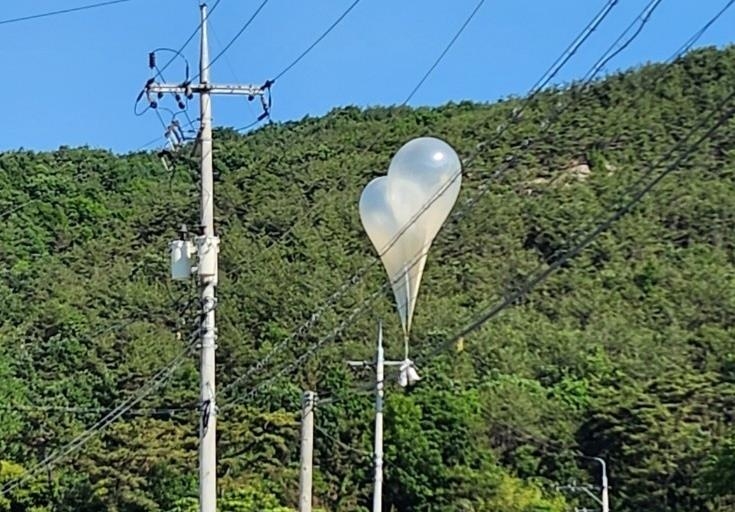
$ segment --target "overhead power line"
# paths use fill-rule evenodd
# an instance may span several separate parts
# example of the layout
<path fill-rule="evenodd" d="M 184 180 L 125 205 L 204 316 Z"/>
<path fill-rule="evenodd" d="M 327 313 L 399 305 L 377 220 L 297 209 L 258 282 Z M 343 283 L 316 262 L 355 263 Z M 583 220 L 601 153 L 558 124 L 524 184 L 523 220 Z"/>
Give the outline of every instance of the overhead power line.
<path fill-rule="evenodd" d="M 531 88 L 531 97 L 535 96 L 539 92 L 551 81 L 565 64 L 577 51 L 592 34 L 610 13 L 617 4 L 619 0 L 609 0 L 565 50 Z"/>
<path fill-rule="evenodd" d="M 354 0 L 326 30 L 310 45 L 303 51 L 289 64 L 272 79 L 266 83 L 271 86 L 275 81 L 280 79 L 294 67 L 337 27 L 344 19 L 357 5 L 362 0 Z M 263 0 L 250 17 L 242 26 L 235 35 L 211 60 L 207 69 L 222 57 L 242 35 L 253 22 L 270 0 Z M 262 117 L 246 125 L 236 129 L 238 131 L 244 131 L 254 127 L 262 121 Z M 180 49 L 183 50 L 195 36 L 200 28 L 200 26 L 185 42 Z M 173 60 L 173 58 L 161 68 L 156 76 L 161 76 L 161 72 L 169 66 Z M 210 10 L 208 17 L 219 3 L 220 0 L 218 0 Z M 197 75 L 191 80 L 196 80 Z"/>
<path fill-rule="evenodd" d="M 519 114 L 537 93 L 551 81 L 571 58 L 577 50 L 604 20 L 619 0 L 609 0 L 567 47 L 551 66 L 539 79 L 530 90 L 523 106 L 517 114 Z M 427 78 L 445 56 L 485 2 L 481 0 L 473 9 L 450 41 L 427 71 L 417 83 L 400 106 L 405 106 L 424 84 Z M 307 213 L 289 227 L 277 240 L 264 250 L 268 251 L 274 247 L 292 232 L 302 219 L 309 219 L 317 208 L 317 203 L 311 207 Z M 361 269 L 336 292 L 340 296 L 345 291 L 350 288 L 350 284 L 356 284 L 376 261 L 374 261 L 369 265 Z M 381 137 L 374 137 L 372 142 L 361 151 L 363 155 L 372 149 Z M 507 123 L 502 129 L 498 131 L 493 139 L 483 144 L 489 144 L 498 139 L 508 128 Z M 322 36 L 317 42 L 327 34 L 349 11 L 358 2 L 355 2 Z M 344 186 L 345 178 L 341 178 L 329 192 L 340 189 Z M 258 124 L 258 120 L 238 129 L 238 131 L 249 129 Z M 282 75 L 301 58 L 297 58 L 294 62 L 276 77 L 276 79 Z M 413 223 L 409 221 L 406 230 Z M 462 162 L 467 165 L 470 162 Z M 331 302 L 331 297 L 327 302 Z M 354 280 L 357 275 L 357 281 Z"/>
<path fill-rule="evenodd" d="M 209 69 L 214 64 L 223 56 L 253 22 L 264 7 L 268 4 L 270 0 L 263 0 L 261 3 L 250 17 L 242 26 L 236 34 L 210 61 L 209 65 L 204 69 Z M 198 75 L 193 79 L 196 80 L 199 75 Z"/>
<path fill-rule="evenodd" d="M 638 16 L 608 49 L 598 62 L 592 66 L 585 75 L 581 85 L 582 89 L 590 85 L 595 77 L 604 67 L 600 64 L 604 61 L 610 61 L 608 55 L 615 49 L 622 39 L 640 19 L 641 26 L 618 48 L 626 48 L 640 33 L 641 29 L 649 20 L 659 3 L 657 0 L 652 0 Z M 683 45 L 667 61 L 672 61 L 686 53 L 715 21 L 722 15 L 725 9 L 716 14 Z M 632 184 L 627 188 L 621 197 L 625 198 L 634 193 L 642 183 L 646 181 L 656 169 L 654 168 L 643 174 Z M 651 85 L 651 89 L 657 87 L 666 76 L 666 67 L 660 67 L 658 76 Z M 560 255 L 562 249 L 557 249 L 546 261 L 553 260 Z M 593 218 L 592 225 L 602 222 L 605 218 L 604 215 Z M 493 176 L 499 175 L 505 170 L 501 169 L 493 171 Z M 470 201 L 475 203 L 484 192 L 483 191 Z M 573 236 L 582 236 L 585 228 L 578 232 Z M 730 0 L 727 7 L 731 6 L 735 0 Z M 562 111 L 557 111 L 556 116 L 560 115 Z"/>
<path fill-rule="evenodd" d="M 186 60 L 182 52 L 199 32 L 202 28 L 202 24 L 208 20 L 212 13 L 218 6 L 221 0 L 217 0 L 208 11 L 205 17 L 177 51 L 169 48 L 162 49 L 175 53 L 163 66 L 154 68 L 156 72 L 151 81 L 160 78 L 165 81 L 163 73 L 173 62 L 178 56 Z M 256 10 L 240 29 L 237 33 L 215 56 L 204 69 L 206 71 L 210 69 L 213 64 L 226 54 L 229 49 L 251 24 L 270 0 L 263 0 Z M 144 87 L 139 94 L 135 103 L 134 110 L 135 114 L 139 116 L 143 114 L 149 110 L 152 106 L 148 105 L 141 111 L 137 110 L 138 103 L 144 95 L 146 90 Z M 200 76 L 202 71 L 191 77 L 188 76 L 189 64 L 186 62 L 187 75 L 186 80 L 187 83 L 195 82 Z M 267 116 L 267 111 L 265 116 L 260 116 L 257 120 L 245 127 L 240 129 L 241 130 L 255 126 Z M 161 136 L 142 146 L 138 151 L 166 138 Z M 167 127 L 164 121 L 161 120 L 165 131 Z M 182 110 L 185 114 L 188 117 L 186 110 Z M 189 119 L 189 124 L 192 124 L 191 119 Z M 160 113 L 156 113 L 160 118 Z"/>
<path fill-rule="evenodd" d="M 532 87 L 521 106 L 514 111 L 513 117 L 518 118 L 531 102 L 555 77 L 605 19 L 620 0 L 609 0 L 602 9 L 589 23 L 562 54 Z M 403 235 L 439 198 L 454 180 L 457 176 L 453 176 L 441 189 L 437 191 L 391 239 L 383 250 L 381 256 L 389 251 L 399 240 Z M 481 148 L 498 140 L 510 125 L 506 123 L 490 141 L 484 143 L 476 148 L 475 152 L 462 162 L 462 166 L 458 171 L 458 175 L 462 174 L 464 170 L 477 156 Z M 500 173 L 496 172 L 489 179 L 497 178 L 503 173 L 509 170 L 515 161 L 515 156 L 512 160 L 507 160 Z M 475 204 L 474 202 L 467 205 L 453 216 L 455 220 L 466 215 Z M 378 263 L 378 259 L 373 259 L 371 263 L 355 273 L 364 276 L 370 268 Z M 595 73 L 587 75 L 587 83 L 591 82 L 595 75 L 601 68 L 595 64 Z M 609 50 L 599 59 L 601 60 L 607 58 Z M 418 258 L 411 266 L 418 264 Z M 635 34 L 631 40 L 638 36 L 639 32 Z M 475 15 L 474 10 L 469 19 Z M 619 42 L 615 41 L 611 48 Z M 487 185 L 490 180 L 485 180 Z M 557 112 L 557 116 L 561 113 Z"/>
<path fill-rule="evenodd" d="M 633 40 L 635 40 L 640 33 L 644 28 L 650 19 L 652 15 L 658 7 L 662 0 L 651 0 L 647 6 L 643 10 L 629 25 L 620 35 L 610 47 L 608 51 L 598 64 L 591 69 L 591 73 L 595 74 L 604 68 L 606 64 L 628 47 Z M 634 28 L 636 26 L 635 30 L 628 39 L 621 43 L 628 32 Z"/>
<path fill-rule="evenodd" d="M 706 23 L 696 32 L 692 35 L 690 39 L 671 56 L 667 62 L 670 62 L 675 59 L 680 55 L 689 50 L 720 17 L 735 4 L 735 0 L 728 0 L 726 4 Z"/>
<path fill-rule="evenodd" d="M 735 4 L 735 0 L 729 0 L 725 6 L 711 18 L 683 45 L 666 61 L 671 62 L 687 52 L 715 21 L 721 17 L 728 8 Z M 624 35 L 640 20 L 641 24 L 635 32 L 621 45 L 620 49 L 627 47 L 633 39 L 637 37 L 642 27 L 649 21 L 650 17 L 659 4 L 658 0 L 652 0 L 641 13 L 611 46 L 606 55 L 619 43 Z M 621 195 L 621 203 L 636 192 L 658 169 L 653 167 L 636 179 Z M 585 76 L 583 87 L 591 82 L 595 74 L 603 68 L 598 61 Z M 650 87 L 655 88 L 666 76 L 666 68 L 662 67 L 658 76 Z M 562 246 L 545 260 L 553 261 L 564 254 L 564 250 Z M 595 217 L 588 225 L 594 225 L 604 222 L 606 218 L 604 213 Z M 579 240 L 585 233 L 586 226 L 571 235 L 572 240 Z M 679 141 L 683 144 L 687 139 Z M 687 138 L 691 136 L 693 132 L 690 132 Z M 537 269 L 538 273 L 544 269 Z M 472 200 L 476 201 L 479 197 Z"/>
<path fill-rule="evenodd" d="M 724 124 L 732 118 L 735 113 L 735 107 L 725 108 L 735 97 L 734 90 L 710 113 L 703 119 L 678 143 L 668 152 L 650 167 L 657 170 L 664 162 L 671 161 L 664 169 L 634 194 L 632 198 L 610 215 L 606 220 L 599 224 L 586 234 L 583 239 L 563 254 L 544 269 L 536 272 L 523 286 L 480 314 L 466 326 L 430 354 L 434 355 L 444 348 L 451 345 L 481 327 L 488 321 L 523 297 L 571 259 L 592 243 L 596 238 L 618 220 L 634 208 L 660 181 L 673 172 L 690 157 L 692 153 Z M 698 131 L 702 129 L 716 114 L 721 114 L 718 120 L 677 158 L 671 162 L 675 152 Z"/>
<path fill-rule="evenodd" d="M 551 66 L 539 79 L 529 91 L 521 107 L 514 112 L 513 116 L 518 117 L 537 94 L 546 87 L 573 56 L 579 48 L 600 25 L 610 13 L 619 0 L 609 0 L 567 47 Z M 455 36 L 426 74 L 421 78 L 410 94 L 400 106 L 405 106 L 411 98 L 421 87 L 432 70 L 451 46 L 474 16 L 483 3 L 481 2 L 470 14 Z M 483 146 L 490 144 L 499 139 L 508 128 L 509 124 L 505 122 L 499 129 L 491 140 L 483 142 Z M 360 154 L 365 154 L 375 146 L 380 137 L 374 137 L 372 141 Z M 292 224 L 279 238 L 278 243 L 291 233 L 298 222 Z M 378 262 L 374 260 L 369 266 L 357 271 L 354 275 L 362 276 L 373 265 Z M 316 208 L 315 204 L 300 220 L 310 218 Z M 462 163 L 466 166 L 470 164 L 477 154 L 477 151 Z M 344 183 L 344 178 L 341 178 L 331 190 L 340 189 Z M 405 229 L 409 228 L 412 223 L 410 220 Z M 270 249 L 276 245 L 272 244 L 266 250 Z"/>
<path fill-rule="evenodd" d="M 311 328 L 326 310 L 334 304 L 349 290 L 361 282 L 369 270 L 378 263 L 379 259 L 373 259 L 370 263 L 364 266 L 347 279 L 307 321 L 304 325 L 287 338 L 274 346 L 272 350 L 253 367 L 224 390 L 239 383 L 264 367 L 273 356 L 284 348 L 292 340 L 302 333 L 305 325 L 307 330 Z M 619 0 L 610 0 L 606 5 L 581 32 L 550 68 L 534 86 L 529 97 L 525 99 L 524 107 L 540 89 L 556 76 L 563 67 L 572 57 L 578 48 L 586 41 L 589 36 L 604 20 Z M 390 249 L 407 229 L 428 209 L 441 194 L 441 190 L 424 205 L 416 215 L 406 223 L 389 242 L 384 252 Z M 343 323 L 341 327 L 318 341 L 304 356 L 308 358 L 311 354 L 327 343 L 337 338 L 348 325 Z M 375 300 L 391 283 L 387 283 L 371 296 L 369 301 Z M 469 20 L 477 12 L 473 11 L 468 18 Z M 361 312 L 364 307 L 358 307 L 355 311 Z M 270 378 L 270 382 L 276 378 L 278 374 Z M 464 216 L 466 211 L 457 213 Z M 291 365 L 294 370 L 299 365 Z M 368 148 L 374 146 L 375 140 Z M 349 318 L 353 318 L 354 311 Z M 507 124 L 503 130 L 507 130 Z"/>
<path fill-rule="evenodd" d="M 366 264 L 345 281 L 306 322 L 289 336 L 278 343 L 262 358 L 244 374 L 236 379 L 229 385 L 224 388 L 223 392 L 237 385 L 254 374 L 263 369 L 274 356 L 279 353 L 294 339 L 312 328 L 326 310 L 333 306 L 351 289 L 364 279 L 371 268 L 378 264 L 379 259 L 372 259 L 370 263 Z M 572 57 L 589 36 L 605 19 L 619 0 L 609 0 L 603 8 L 585 27 L 570 45 L 566 48 L 562 54 L 534 85 L 519 111 L 524 108 L 542 88 L 552 80 Z M 311 354 L 338 336 L 364 308 L 364 303 L 349 315 L 350 322 L 345 325 L 344 321 L 337 329 L 318 341 L 303 357 L 308 358 Z M 397 242 L 400 236 L 434 203 L 443 191 L 439 191 L 398 232 L 389 242 L 383 252 L 388 250 Z M 386 283 L 370 297 L 370 301 L 383 293 L 390 283 Z M 495 173 L 491 178 L 495 178 L 509 169 L 515 158 L 507 162 L 501 173 Z M 473 202 L 463 210 L 459 211 L 453 218 L 465 215 L 474 204 Z M 462 164 L 467 165 L 475 158 L 479 149 Z M 469 21 L 476 13 L 480 4 L 468 17 Z M 281 374 L 277 374 L 268 380 L 272 381 Z M 504 125 L 501 133 L 508 129 L 508 125 Z M 241 396 L 238 400 L 250 398 Z M 297 364 L 289 367 L 296 368 Z"/>
<path fill-rule="evenodd" d="M 414 96 L 443 59 L 462 34 L 466 28 L 483 5 L 486 0 L 480 0 L 443 50 L 419 81 L 407 97 L 403 102 L 403 105 L 407 105 Z"/>
<path fill-rule="evenodd" d="M 358 310 L 364 309 L 365 303 L 357 308 L 350 316 L 347 322 L 343 322 L 339 327 L 316 343 L 303 355 L 296 361 L 302 362 L 318 350 L 325 344 L 339 336 L 344 329 L 357 317 Z M 327 301 L 327 305 L 332 302 L 332 298 L 336 303 L 335 295 L 341 296 L 346 290 L 357 284 L 361 279 L 360 270 L 354 275 Z M 637 19 L 641 19 L 643 26 L 647 22 L 653 12 L 660 2 L 655 0 L 647 5 Z M 609 59 L 610 51 L 609 49 L 592 68 L 593 72 L 587 75 L 588 85 L 594 78 L 596 73 L 600 71 L 602 67 L 598 63 L 604 59 Z M 497 178 L 510 168 L 515 161 L 515 157 L 513 157 L 502 164 L 500 169 L 493 172 L 491 178 Z M 279 376 L 294 370 L 298 367 L 298 364 L 290 365 L 284 372 L 274 376 L 267 380 L 264 385 L 275 380 Z M 367 302 L 371 302 L 378 295 L 383 291 L 387 289 L 389 283 L 387 283 L 369 298 Z M 636 30 L 623 45 L 626 46 L 640 34 L 640 30 Z M 453 216 L 454 221 L 466 214 L 469 208 L 457 212 L 457 215 Z M 576 46 L 571 49 L 573 51 L 567 50 L 567 58 L 562 62 L 566 62 L 571 57 L 578 46 Z M 256 390 L 254 389 L 248 395 L 240 397 L 237 401 L 250 398 L 254 395 Z M 292 337 L 284 341 L 284 344 L 280 344 L 275 348 L 281 351 Z M 477 202 L 478 196 L 468 203 L 468 208 Z M 621 40 L 619 37 L 611 46 L 611 48 L 615 47 Z M 482 195 L 487 189 L 487 182 L 481 191 L 479 195 Z M 314 314 L 306 323 L 313 325 Z M 325 308 L 323 307 L 316 313 L 320 316 Z M 239 379 L 236 380 L 239 382 L 248 376 L 244 375 Z M 543 87 L 542 83 L 538 82 L 536 87 Z M 547 81 L 553 78 L 553 74 L 547 77 Z M 470 161 L 478 154 L 476 153 L 470 157 Z M 630 31 L 630 26 L 623 34 L 623 35 Z M 269 359 L 272 354 L 268 354 L 265 360 Z M 416 219 L 410 219 L 409 224 L 414 221 Z M 598 24 L 601 20 L 599 17 L 597 20 Z M 367 266 L 368 268 L 378 260 Z M 466 160 L 464 165 L 469 165 Z M 590 27 L 593 31 L 595 26 Z M 560 68 L 556 67 L 557 73 Z M 590 28 L 588 25 L 587 34 Z M 528 146 L 524 147 L 527 151 Z M 555 113 L 558 116 L 560 112 Z M 296 332 L 301 333 L 300 330 Z M 546 126 L 547 130 L 549 125 Z M 686 49 L 682 49 L 684 52 Z"/>
<path fill-rule="evenodd" d="M 135 0 L 110 0 L 108 1 L 95 3 L 77 7 L 47 12 L 15 18 L 0 20 L 0 25 L 8 24 L 26 21 L 59 15 L 61 15 L 93 9 L 118 4 L 127 3 Z"/>
<path fill-rule="evenodd" d="M 116 408 L 104 407 L 89 407 L 54 405 L 26 404 L 8 403 L 0 403 L 0 411 L 18 411 L 55 412 L 74 414 L 108 414 L 114 411 Z M 126 414 L 140 415 L 161 416 L 173 415 L 182 412 L 189 412 L 198 410 L 196 405 L 186 406 L 155 407 L 147 408 L 132 408 L 126 410 Z"/>
<path fill-rule="evenodd" d="M 151 393 L 163 385 L 183 363 L 194 345 L 193 341 L 171 360 L 132 395 L 95 423 L 62 447 L 26 470 L 21 476 L 5 483 L 0 490 L 0 495 L 5 496 L 14 489 L 23 484 L 39 473 L 52 467 L 68 456 L 82 448 L 86 443 L 133 408 Z"/>
<path fill-rule="evenodd" d="M 381 287 L 351 311 L 349 315 L 335 328 L 316 342 L 305 352 L 298 357 L 290 364 L 273 373 L 270 377 L 253 386 L 249 391 L 234 398 L 221 407 L 223 411 L 230 408 L 238 403 L 245 402 L 252 399 L 259 391 L 281 378 L 292 374 L 303 366 L 306 361 L 326 344 L 337 339 L 375 300 L 383 294 L 385 287 Z M 273 356 L 283 350 L 291 338 L 287 338 L 252 366 L 241 376 L 237 378 L 222 390 L 224 392 L 235 387 L 263 369 L 269 363 Z"/>
<path fill-rule="evenodd" d="M 607 49 L 599 59 L 592 65 L 584 76 L 580 85 L 580 91 L 592 84 L 607 63 L 631 44 L 640 34 L 652 15 L 660 4 L 662 0 L 651 0 L 639 14 Z M 491 173 L 491 180 L 487 180 L 481 185 L 479 193 L 465 205 L 465 209 L 460 211 L 452 217 L 452 221 L 457 221 L 462 218 L 477 201 L 487 192 L 489 183 L 492 179 L 500 177 L 515 164 L 515 156 L 510 160 L 505 162 Z M 558 108 L 552 118 L 557 120 L 574 102 L 570 102 L 562 108 Z M 467 167 L 477 157 L 477 151 L 462 163 Z M 650 87 L 656 87 L 665 74 L 663 68 L 660 75 Z M 552 123 L 548 120 L 542 134 L 549 130 Z M 626 40 L 625 36 L 637 25 L 639 26 Z M 525 146 L 523 150 L 528 150 L 535 142 L 531 142 Z M 522 113 L 526 106 L 525 103 L 517 112 Z M 551 259 L 559 255 L 554 253 Z M 645 180 L 645 175 L 639 179 Z M 637 185 L 640 181 L 633 185 L 638 186 Z M 599 219 L 594 222 L 603 220 Z"/>
<path fill-rule="evenodd" d="M 354 453 L 362 457 L 370 459 L 372 458 L 372 453 L 366 450 L 350 446 L 343 442 L 335 436 L 331 434 L 326 430 L 316 424 L 315 428 L 323 437 L 331 441 L 338 447 L 345 451 Z"/>
<path fill-rule="evenodd" d="M 320 43 L 328 34 L 332 32 L 353 9 L 359 4 L 360 0 L 354 0 L 330 26 L 309 46 L 271 80 L 273 82 L 279 80 L 295 66 Z"/>
<path fill-rule="evenodd" d="M 307 55 L 339 25 L 354 8 L 358 5 L 361 0 L 354 0 L 340 15 L 315 41 L 304 50 L 290 63 L 266 83 L 270 86 L 279 80 L 302 60 Z M 262 118 L 245 125 L 238 128 L 235 131 L 245 131 L 250 129 L 259 124 Z M 215 59 L 219 57 L 224 51 L 216 56 Z M 229 43 L 227 47 L 231 45 Z"/>

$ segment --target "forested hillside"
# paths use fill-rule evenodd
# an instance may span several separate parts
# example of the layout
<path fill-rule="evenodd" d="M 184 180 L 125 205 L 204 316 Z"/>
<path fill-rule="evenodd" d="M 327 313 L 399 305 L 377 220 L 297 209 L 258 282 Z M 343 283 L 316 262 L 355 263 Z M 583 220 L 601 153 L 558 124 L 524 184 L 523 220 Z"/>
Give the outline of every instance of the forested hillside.
<path fill-rule="evenodd" d="M 623 202 L 630 187 L 650 169 L 671 163 L 714 122 L 685 137 L 710 112 L 734 107 L 720 104 L 735 87 L 735 48 L 697 50 L 670 65 L 653 65 L 611 76 L 590 86 L 576 84 L 545 91 L 528 102 L 514 97 L 488 105 L 461 103 L 435 108 L 339 108 L 323 117 L 266 126 L 246 136 L 220 129 L 215 140 L 216 216 L 222 247 L 218 296 L 219 474 L 222 512 L 294 510 L 298 493 L 299 415 L 302 390 L 315 389 L 323 399 L 316 412 L 315 503 L 324 511 L 367 511 L 371 498 L 372 399 L 367 390 L 372 376 L 347 369 L 345 359 L 372 358 L 377 319 L 384 320 L 388 357 L 401 357 L 401 331 L 384 272 L 359 222 L 357 201 L 366 182 L 385 171 L 392 155 L 406 141 L 421 134 L 444 138 L 465 158 L 472 154 L 456 209 L 462 217 L 446 224 L 429 254 L 410 343 L 424 380 L 407 392 L 392 382 L 387 386 L 385 511 L 558 512 L 597 505 L 584 496 L 556 489 L 572 481 L 599 485 L 599 466 L 581 455 L 604 457 L 609 466 L 612 510 L 623 512 L 729 511 L 735 506 L 735 122 L 728 120 L 631 211 L 555 274 L 475 332 L 452 344 L 445 343 L 482 310 L 518 290 L 533 272 L 550 264 Z M 197 476 L 198 358 L 193 348 L 167 381 L 70 454 L 30 474 L 37 462 L 61 449 L 147 383 L 160 381 L 158 371 L 185 349 L 199 319 L 196 286 L 169 280 L 168 245 L 183 222 L 195 229 L 199 208 L 196 157 L 185 147 L 166 166 L 152 153 L 117 155 L 98 149 L 62 147 L 53 152 L 12 151 L 0 154 L 0 293 L 4 299 L 0 327 L 0 480 L 5 486 L 0 511 L 196 511 Z M 251 369 L 269 353 L 264 369 Z"/>

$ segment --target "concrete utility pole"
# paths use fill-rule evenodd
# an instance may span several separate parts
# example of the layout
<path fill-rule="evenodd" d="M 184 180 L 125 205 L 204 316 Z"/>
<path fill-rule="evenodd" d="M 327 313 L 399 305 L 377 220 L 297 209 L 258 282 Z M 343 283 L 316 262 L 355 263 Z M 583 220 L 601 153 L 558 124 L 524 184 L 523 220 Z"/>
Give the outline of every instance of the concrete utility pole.
<path fill-rule="evenodd" d="M 382 340 L 382 323 L 379 328 L 377 345 L 376 360 L 376 394 L 375 415 L 374 468 L 374 481 L 373 512 L 379 512 L 382 510 L 383 457 L 383 418 L 384 396 L 384 367 L 385 361 Z"/>
<path fill-rule="evenodd" d="M 606 463 L 602 458 L 596 457 L 591 458 L 597 461 L 601 464 L 601 469 L 602 473 L 601 478 L 602 494 L 601 498 L 602 512 L 610 512 L 609 501 L 609 490 L 608 479 L 606 469 Z"/>
<path fill-rule="evenodd" d="M 316 403 L 316 395 L 313 391 L 308 391 L 303 394 L 302 403 L 301 444 L 300 492 L 299 503 L 299 512 L 312 512 L 312 486 L 314 427 L 314 411 Z"/>
<path fill-rule="evenodd" d="M 400 368 L 400 375 L 399 382 L 403 387 L 413 384 L 419 380 L 412 363 L 407 359 L 400 361 L 386 361 L 384 355 L 382 323 L 379 323 L 378 330 L 376 358 L 373 362 L 363 361 L 347 361 L 348 365 L 355 368 L 362 368 L 367 367 L 374 368 L 376 377 L 375 420 L 374 457 L 374 481 L 373 512 L 382 512 L 383 461 L 383 419 L 385 366 L 396 366 Z"/>
<path fill-rule="evenodd" d="M 215 235 L 214 220 L 214 202 L 211 94 L 244 95 L 250 97 L 262 95 L 264 90 L 260 87 L 247 85 L 214 85 L 210 83 L 210 71 L 206 3 L 200 5 L 201 26 L 199 84 L 161 84 L 151 81 L 146 86 L 146 92 L 160 94 L 183 94 L 190 98 L 194 94 L 200 95 L 200 124 L 199 141 L 201 145 L 201 218 L 198 236 L 196 237 L 197 271 L 200 279 L 201 295 L 200 347 L 201 351 L 201 378 L 200 393 L 201 405 L 199 469 L 200 512 L 216 512 L 216 421 L 217 413 L 215 389 L 215 359 L 216 341 L 215 312 L 216 304 L 215 289 L 217 285 L 219 238 Z M 187 252 L 183 260 L 188 261 L 188 242 L 183 241 L 183 245 L 174 245 L 173 249 Z M 182 279 L 186 274 L 185 270 L 177 274 L 172 265 L 173 279 Z M 172 252 L 172 264 L 175 257 Z"/>

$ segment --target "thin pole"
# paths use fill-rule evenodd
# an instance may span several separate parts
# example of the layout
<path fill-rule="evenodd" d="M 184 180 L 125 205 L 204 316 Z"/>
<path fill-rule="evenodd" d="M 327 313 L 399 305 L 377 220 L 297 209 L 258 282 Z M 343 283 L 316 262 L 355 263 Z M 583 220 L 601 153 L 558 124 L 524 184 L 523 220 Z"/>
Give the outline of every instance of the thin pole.
<path fill-rule="evenodd" d="M 383 411 L 384 389 L 384 353 L 382 341 L 382 322 L 379 324 L 376 359 L 376 400 L 375 433 L 374 460 L 375 468 L 374 483 L 373 512 L 382 512 L 382 506 L 383 461 Z"/>
<path fill-rule="evenodd" d="M 302 403 L 301 444 L 300 492 L 299 505 L 299 512 L 312 512 L 312 479 L 313 457 L 313 448 L 314 410 L 316 398 L 316 394 L 312 391 L 308 391 L 303 394 Z"/>
<path fill-rule="evenodd" d="M 216 269 L 214 275 L 201 275 L 201 296 L 202 320 L 200 332 L 201 350 L 201 379 L 200 396 L 202 404 L 202 413 L 200 425 L 200 462 L 199 466 L 200 488 L 200 512 L 216 512 L 216 425 L 215 370 L 216 333 L 215 322 L 215 289 L 217 278 Z M 201 233 L 207 240 L 214 237 L 214 202 L 211 109 L 211 98 L 209 92 L 205 86 L 200 93 L 200 108 L 201 120 L 200 131 L 201 153 Z M 201 22 L 200 81 L 206 85 L 209 81 L 209 56 L 207 22 L 207 7 L 204 3 L 200 7 Z"/>
<path fill-rule="evenodd" d="M 601 463 L 602 469 L 602 512 L 610 512 L 609 501 L 609 490 L 608 479 L 606 469 L 606 465 L 604 460 L 600 458 L 596 459 Z"/>

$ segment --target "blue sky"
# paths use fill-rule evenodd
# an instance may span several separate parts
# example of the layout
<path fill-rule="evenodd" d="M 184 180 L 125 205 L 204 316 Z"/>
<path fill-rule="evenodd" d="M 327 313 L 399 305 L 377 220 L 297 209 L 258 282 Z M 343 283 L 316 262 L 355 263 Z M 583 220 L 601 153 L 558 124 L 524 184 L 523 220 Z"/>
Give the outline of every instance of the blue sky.
<path fill-rule="evenodd" d="M 133 113 L 133 100 L 148 76 L 147 51 L 157 47 L 179 47 L 198 24 L 198 0 L 136 0 L 98 9 L 0 26 L 0 61 L 4 66 L 4 118 L 0 128 L 0 150 L 23 148 L 45 150 L 65 146 L 87 145 L 124 152 L 136 149 L 162 134 L 161 124 L 152 112 L 137 118 Z M 331 34 L 273 87 L 273 120 L 288 120 L 323 114 L 336 107 L 401 104 L 476 4 L 477 0 L 363 0 Z M 494 101 L 504 96 L 524 94 L 604 4 L 605 0 L 488 0 L 456 44 L 409 104 L 436 105 L 459 100 Z M 334 20 L 353 0 L 270 0 L 251 26 L 212 69 L 212 81 L 261 83 L 277 74 Z M 663 0 L 639 38 L 606 68 L 610 71 L 665 59 L 727 2 L 723 0 Z M 620 0 L 606 21 L 557 78 L 556 84 L 582 76 L 615 38 L 647 4 L 649 0 Z M 260 4 L 260 0 L 223 0 L 211 18 L 212 52 L 216 54 Z M 241 126 L 250 123 L 259 111 L 242 99 L 217 98 L 213 107 L 216 125 Z M 0 20 L 87 4 L 93 0 L 34 0 L 4 3 Z M 698 46 L 735 43 L 735 7 L 731 8 L 699 42 Z M 165 75 L 171 81 L 183 79 L 183 65 L 172 65 Z M 196 40 L 184 52 L 196 68 L 198 50 Z M 198 116 L 193 103 L 192 118 Z"/>

